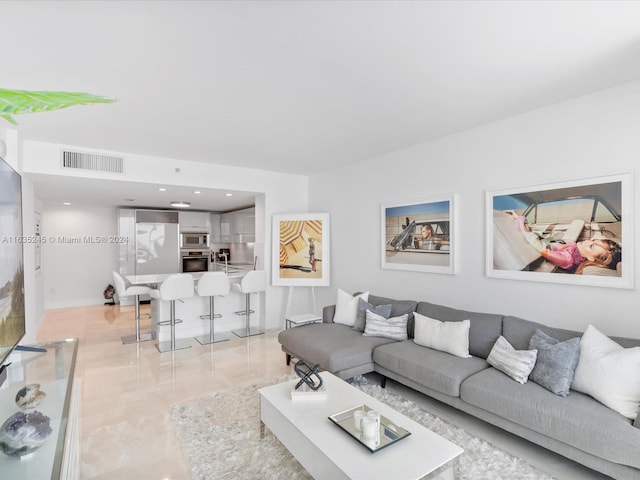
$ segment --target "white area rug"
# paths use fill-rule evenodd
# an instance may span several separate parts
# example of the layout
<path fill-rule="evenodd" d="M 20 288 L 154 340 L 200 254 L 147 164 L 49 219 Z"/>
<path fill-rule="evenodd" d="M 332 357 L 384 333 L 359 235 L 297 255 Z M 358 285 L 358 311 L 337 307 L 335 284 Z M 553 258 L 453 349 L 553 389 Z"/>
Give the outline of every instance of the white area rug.
<path fill-rule="evenodd" d="M 194 480 L 233 479 L 307 479 L 311 478 L 304 469 L 267 429 L 265 437 L 260 440 L 259 399 L 257 389 L 278 382 L 274 381 L 210 395 L 171 407 L 171 418 Z M 439 418 L 413 403 L 376 385 L 368 384 L 363 378 L 353 384 L 374 397 L 465 449 L 456 468 L 456 479 L 464 480 L 553 480 L 551 476 L 535 468 L 526 462 L 495 447 L 491 444 L 467 433 L 462 429 Z"/>

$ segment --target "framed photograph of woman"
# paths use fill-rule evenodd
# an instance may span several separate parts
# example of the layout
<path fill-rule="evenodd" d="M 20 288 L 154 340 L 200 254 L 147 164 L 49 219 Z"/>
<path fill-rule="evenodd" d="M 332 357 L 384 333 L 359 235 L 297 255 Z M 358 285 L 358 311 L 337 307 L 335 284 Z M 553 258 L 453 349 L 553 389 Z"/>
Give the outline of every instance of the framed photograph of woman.
<path fill-rule="evenodd" d="M 634 288 L 633 236 L 634 232 L 631 210 L 632 175 L 622 174 L 543 185 L 486 192 L 487 243 L 486 267 L 487 277 L 624 288 Z"/>
<path fill-rule="evenodd" d="M 455 246 L 454 195 L 448 197 L 414 203 L 406 203 L 383 205 L 381 211 L 382 236 L 381 247 L 381 263 L 383 269 L 404 270 L 434 273 L 455 274 L 455 258 L 456 250 Z"/>
<path fill-rule="evenodd" d="M 273 241 L 272 266 L 272 285 L 289 286 L 328 286 L 330 282 L 330 262 L 329 213 L 305 213 L 303 214 L 283 214 L 273 215 L 272 235 Z"/>

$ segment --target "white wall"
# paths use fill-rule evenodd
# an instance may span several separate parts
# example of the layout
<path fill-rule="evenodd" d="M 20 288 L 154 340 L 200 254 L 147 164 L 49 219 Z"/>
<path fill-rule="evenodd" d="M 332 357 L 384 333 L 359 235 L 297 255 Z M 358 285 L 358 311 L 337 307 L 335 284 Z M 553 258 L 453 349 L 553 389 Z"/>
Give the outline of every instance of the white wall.
<path fill-rule="evenodd" d="M 257 192 L 262 192 L 256 199 L 257 230 L 256 234 L 255 253 L 258 257 L 258 268 L 264 267 L 271 278 L 271 215 L 277 213 L 306 212 L 308 203 L 308 178 L 304 176 L 278 173 L 255 169 L 251 169 L 116 152 L 107 152 L 82 146 L 62 145 L 39 141 L 23 140 L 23 169 L 26 175 L 30 173 L 48 174 L 54 176 L 74 174 L 81 177 L 118 179 L 123 181 Z M 92 297 L 94 303 L 103 303 L 102 292 L 116 266 L 115 252 L 110 262 L 88 263 L 79 262 L 72 266 L 66 264 L 77 250 L 77 246 L 66 250 L 60 246 L 48 245 L 43 254 L 43 271 L 46 308 L 87 304 Z M 92 172 L 82 173 L 62 172 L 60 165 L 60 152 L 63 147 L 91 152 L 110 153 L 125 156 L 126 173 L 124 177 Z M 93 212 L 89 209 L 64 210 L 55 206 L 45 205 L 43 216 L 43 226 L 48 235 L 53 232 L 91 234 L 87 229 L 88 224 L 97 231 L 109 229 L 104 220 L 86 218 L 92 216 L 103 216 L 107 212 Z M 275 328 L 283 325 L 284 301 L 284 287 L 268 287 L 264 309 L 267 328 Z M 109 221 L 112 229 L 109 234 L 117 234 L 114 210 Z M 91 257 L 93 250 L 82 250 L 82 256 L 86 259 Z M 85 226 L 79 227 L 80 217 L 85 218 Z M 74 211 L 78 215 L 74 218 L 64 215 Z"/>
<path fill-rule="evenodd" d="M 310 181 L 310 210 L 331 212 L 332 268 L 331 288 L 318 289 L 320 304 L 335 303 L 335 288 L 341 288 L 348 291 L 369 290 L 375 294 L 399 298 L 424 300 L 470 310 L 512 314 L 551 325 L 582 330 L 591 322 L 606 333 L 640 338 L 640 297 L 636 289 L 628 290 L 485 278 L 485 190 L 535 185 L 633 171 L 640 158 L 640 82 L 634 82 L 450 136 L 312 177 Z M 458 195 L 458 275 L 448 275 L 382 270 L 380 259 L 381 226 L 380 209 L 383 203 L 413 202 L 454 193 Z M 623 213 L 639 227 L 640 196 L 636 195 L 633 201 L 633 211 Z M 636 285 L 640 282 L 640 265 L 635 266 Z M 625 251 L 636 246 L 624 244 Z"/>
<path fill-rule="evenodd" d="M 103 295 L 103 290 L 109 283 L 113 283 L 112 272 L 117 264 L 117 243 L 97 243 L 93 241 L 103 236 L 107 237 L 117 233 L 116 208 L 104 207 L 59 206 L 45 205 L 42 214 L 42 238 L 47 242 L 42 245 L 42 271 L 44 287 L 44 305 L 46 309 L 72 306 L 101 304 L 105 301 Z"/>

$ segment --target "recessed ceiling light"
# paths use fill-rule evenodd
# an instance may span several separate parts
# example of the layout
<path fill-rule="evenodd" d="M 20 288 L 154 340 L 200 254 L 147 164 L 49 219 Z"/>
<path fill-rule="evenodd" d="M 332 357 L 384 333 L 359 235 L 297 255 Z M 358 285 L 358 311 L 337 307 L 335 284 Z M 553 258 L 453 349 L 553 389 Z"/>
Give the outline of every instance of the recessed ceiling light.
<path fill-rule="evenodd" d="M 157 191 L 165 192 L 166 190 L 166 188 L 162 187 L 161 187 L 157 189 L 159 190 Z"/>
<path fill-rule="evenodd" d="M 174 201 L 170 203 L 172 207 L 183 208 L 188 208 L 191 206 L 190 202 L 178 201 Z"/>
<path fill-rule="evenodd" d="M 72 204 L 69 202 L 63 202 L 63 205 L 68 206 Z"/>
<path fill-rule="evenodd" d="M 226 193 L 225 195 L 226 197 L 230 197 L 234 194 L 230 193 Z"/>
<path fill-rule="evenodd" d="M 201 194 L 201 191 L 195 190 L 197 191 L 192 192 L 197 195 Z"/>

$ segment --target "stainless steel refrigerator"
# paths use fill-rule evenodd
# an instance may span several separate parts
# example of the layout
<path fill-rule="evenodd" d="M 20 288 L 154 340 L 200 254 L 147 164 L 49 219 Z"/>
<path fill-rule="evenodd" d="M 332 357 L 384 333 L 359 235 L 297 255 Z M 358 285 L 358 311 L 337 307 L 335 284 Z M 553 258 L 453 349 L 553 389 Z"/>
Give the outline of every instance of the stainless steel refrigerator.
<path fill-rule="evenodd" d="M 135 275 L 179 273 L 180 267 L 179 233 L 178 212 L 154 210 L 137 210 L 135 232 L 136 252 Z"/>

